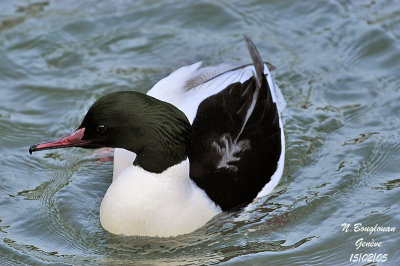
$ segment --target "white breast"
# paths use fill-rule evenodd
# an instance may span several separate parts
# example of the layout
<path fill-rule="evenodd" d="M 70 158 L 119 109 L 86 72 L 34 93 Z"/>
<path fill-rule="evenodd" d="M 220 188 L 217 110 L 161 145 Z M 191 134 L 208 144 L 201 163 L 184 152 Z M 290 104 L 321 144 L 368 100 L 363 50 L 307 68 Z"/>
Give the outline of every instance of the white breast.
<path fill-rule="evenodd" d="M 189 177 L 189 161 L 187 159 L 181 163 L 171 167 L 160 174 L 156 174 L 148 172 L 139 167 L 133 165 L 127 168 L 115 179 L 108 189 L 100 207 L 100 220 L 103 227 L 108 231 L 115 234 L 168 237 L 166 236 L 175 236 L 191 232 L 202 226 L 215 215 L 221 212 L 221 209 L 210 200 L 204 191 L 198 188 Z"/>

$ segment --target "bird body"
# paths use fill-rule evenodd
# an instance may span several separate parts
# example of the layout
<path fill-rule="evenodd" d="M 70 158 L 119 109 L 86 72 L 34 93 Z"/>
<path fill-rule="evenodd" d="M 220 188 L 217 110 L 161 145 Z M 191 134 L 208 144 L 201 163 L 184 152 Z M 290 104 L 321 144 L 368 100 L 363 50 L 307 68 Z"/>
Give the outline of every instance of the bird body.
<path fill-rule="evenodd" d="M 189 233 L 202 226 L 215 215 L 221 212 L 220 208 L 208 198 L 204 190 L 200 189 L 189 177 L 189 161 L 186 160 L 176 165 L 172 166 L 159 174 L 151 173 L 138 166 L 129 166 L 123 172 L 119 174 L 117 179 L 112 182 L 105 195 L 101 204 L 100 211 L 100 220 L 103 227 L 108 231 L 115 234 L 153 236 L 174 236 L 185 233 Z"/>
<path fill-rule="evenodd" d="M 145 95 L 132 91 L 111 93 L 100 98 L 91 107 L 77 130 L 71 134 L 58 140 L 32 146 L 29 152 L 47 149 L 70 147 L 97 148 L 104 147 L 115 147 L 113 180 L 105 195 L 100 208 L 100 220 L 103 227 L 113 234 L 155 236 L 165 237 L 189 233 L 199 228 L 220 212 L 250 203 L 255 197 L 269 194 L 277 184 L 282 176 L 285 154 L 285 140 L 280 112 L 285 108 L 285 102 L 279 89 L 273 81 L 267 64 L 262 61 L 252 41 L 245 36 L 245 40 L 254 64 L 236 67 L 226 64 L 209 67 L 201 67 L 201 62 L 182 67 L 160 81 Z"/>

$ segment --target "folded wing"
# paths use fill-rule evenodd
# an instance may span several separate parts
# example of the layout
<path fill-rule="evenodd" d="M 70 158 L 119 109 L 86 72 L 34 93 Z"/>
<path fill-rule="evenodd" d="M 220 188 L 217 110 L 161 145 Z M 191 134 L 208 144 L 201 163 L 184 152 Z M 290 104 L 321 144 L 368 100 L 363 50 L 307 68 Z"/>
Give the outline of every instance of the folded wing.
<path fill-rule="evenodd" d="M 240 204 L 249 202 L 253 200 L 278 169 L 278 162 L 284 149 L 282 147 L 281 128 L 275 93 L 271 78 L 269 83 L 264 70 L 265 66 L 251 41 L 247 40 L 250 52 L 255 66 L 247 67 L 251 74 L 233 69 L 232 73 L 227 72 L 215 78 L 214 82 L 230 82 L 225 88 L 201 101 L 192 124 L 194 135 L 189 153 L 190 167 L 190 177 L 200 188 L 204 189 L 210 198 L 224 210 L 230 209 Z M 236 78 L 236 82 L 229 81 L 234 75 L 240 73 Z M 226 74 L 224 79 L 219 79 Z"/>

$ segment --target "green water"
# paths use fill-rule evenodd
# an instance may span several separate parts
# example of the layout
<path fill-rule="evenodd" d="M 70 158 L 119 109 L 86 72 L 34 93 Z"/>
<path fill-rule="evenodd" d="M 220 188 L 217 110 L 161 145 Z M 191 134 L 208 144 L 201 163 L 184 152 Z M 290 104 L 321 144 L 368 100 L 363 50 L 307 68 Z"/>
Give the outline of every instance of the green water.
<path fill-rule="evenodd" d="M 351 254 L 387 254 L 386 265 L 400 265 L 400 152 L 400 3 L 396 1 L 291 1 L 287 0 L 263 1 L 121 1 L 116 5 L 108 1 L 46 1 L 0 1 L 0 264 L 155 264 L 205 264 L 224 263 L 238 265 L 348 265 Z M 277 66 L 273 74 L 288 103 L 284 116 L 287 149 L 284 175 L 274 193 L 258 200 L 256 208 L 240 221 L 236 218 L 237 214 L 221 214 L 194 233 L 174 238 L 119 237 L 105 232 L 99 224 L 99 208 L 102 197 L 111 181 L 113 163 L 100 161 L 91 151 L 76 149 L 57 150 L 28 155 L 30 145 L 62 135 L 77 127 L 92 102 L 100 96 L 113 91 L 130 90 L 145 92 L 160 79 L 182 65 L 200 60 L 207 64 L 226 62 L 241 64 L 251 62 L 242 38 L 242 32 L 252 37 L 264 59 Z M 396 232 L 376 233 L 342 232 L 342 223 L 396 227 Z M 382 242 L 381 247 L 356 247 L 355 242 L 359 240 Z"/>

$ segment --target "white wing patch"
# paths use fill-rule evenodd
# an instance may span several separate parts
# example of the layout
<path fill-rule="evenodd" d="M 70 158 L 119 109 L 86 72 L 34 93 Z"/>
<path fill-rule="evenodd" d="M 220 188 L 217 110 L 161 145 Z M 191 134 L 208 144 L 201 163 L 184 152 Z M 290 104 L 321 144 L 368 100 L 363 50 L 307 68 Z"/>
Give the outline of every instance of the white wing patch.
<path fill-rule="evenodd" d="M 230 134 L 224 134 L 219 139 L 218 143 L 214 141 L 211 145 L 220 154 L 221 158 L 217 165 L 217 168 L 225 168 L 237 172 L 238 168 L 237 166 L 230 164 L 233 162 L 239 161 L 241 157 L 238 157 L 239 152 L 242 152 L 250 148 L 250 140 L 247 139 L 236 142 L 233 140 Z"/>
<path fill-rule="evenodd" d="M 202 61 L 191 65 L 182 67 L 172 73 L 168 76 L 156 83 L 153 87 L 147 94 L 158 99 L 172 104 L 185 113 L 191 123 L 192 123 L 197 112 L 197 109 L 201 102 L 210 96 L 218 93 L 230 85 L 237 82 L 243 83 L 255 75 L 255 70 L 253 65 L 248 65 L 241 68 L 234 68 L 234 66 L 227 64 L 223 64 L 216 66 L 201 67 Z M 264 74 L 266 74 L 267 81 L 271 90 L 273 101 L 277 103 L 278 109 L 280 113 L 285 107 L 286 103 L 279 89 L 273 81 L 269 70 L 267 64 L 264 64 Z"/>
<path fill-rule="evenodd" d="M 219 64 L 221 65 L 203 67 L 194 72 L 191 79 L 190 79 L 186 82 L 185 89 L 188 90 L 200 85 L 221 74 L 230 70 L 231 70 L 238 66 L 236 66 L 229 64 Z"/>

